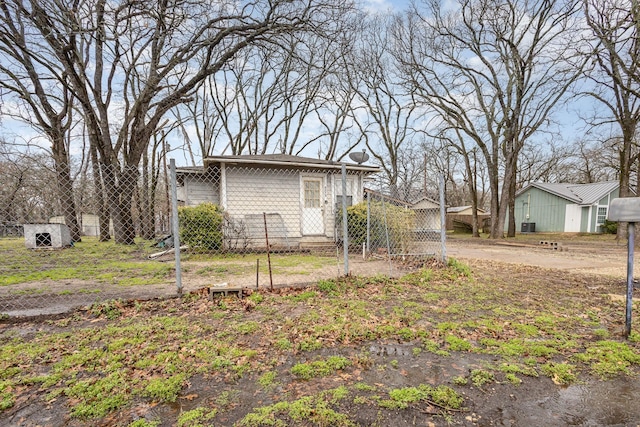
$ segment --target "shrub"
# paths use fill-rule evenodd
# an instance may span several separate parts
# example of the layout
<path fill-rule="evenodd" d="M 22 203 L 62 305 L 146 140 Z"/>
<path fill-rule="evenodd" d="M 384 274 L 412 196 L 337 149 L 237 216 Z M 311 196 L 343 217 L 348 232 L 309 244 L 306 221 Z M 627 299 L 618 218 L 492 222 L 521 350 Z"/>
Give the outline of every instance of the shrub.
<path fill-rule="evenodd" d="M 618 222 L 611 221 L 607 220 L 606 219 L 604 223 L 601 227 L 602 232 L 605 234 L 617 234 Z"/>
<path fill-rule="evenodd" d="M 181 242 L 195 249 L 216 250 L 222 249 L 223 236 L 222 227 L 224 217 L 222 209 L 218 206 L 211 203 L 205 203 L 192 207 L 180 207 L 178 213 Z"/>
<path fill-rule="evenodd" d="M 407 245 L 411 240 L 415 225 L 415 212 L 411 210 L 378 201 L 371 201 L 368 207 L 365 201 L 347 208 L 347 221 L 350 245 L 360 246 L 367 240 L 367 211 L 369 207 L 369 232 L 371 249 L 378 247 L 386 247 L 387 230 L 385 232 L 385 224 L 388 231 L 389 245 L 393 253 Z M 339 233 L 341 231 L 341 215 L 339 211 L 337 215 Z"/>

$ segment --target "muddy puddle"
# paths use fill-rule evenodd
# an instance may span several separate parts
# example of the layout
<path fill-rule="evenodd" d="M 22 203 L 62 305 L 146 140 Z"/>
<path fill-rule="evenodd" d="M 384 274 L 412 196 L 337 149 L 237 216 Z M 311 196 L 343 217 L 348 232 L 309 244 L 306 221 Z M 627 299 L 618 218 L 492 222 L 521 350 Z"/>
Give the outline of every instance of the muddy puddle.
<path fill-rule="evenodd" d="M 609 381 L 592 380 L 586 383 L 548 391 L 548 395 L 529 397 L 518 395 L 513 405 L 508 405 L 503 413 L 504 420 L 509 420 L 513 423 L 503 425 L 536 425 L 541 423 L 546 426 L 640 426 L 640 408 L 637 403 L 637 398 L 640 394 L 640 382 L 636 379 L 621 378 Z"/>
<path fill-rule="evenodd" d="M 474 354 L 456 353 L 449 357 L 439 357 L 426 353 L 414 354 L 414 346 L 398 344 L 384 345 L 372 344 L 367 349 L 376 360 L 376 367 L 362 374 L 366 382 L 383 382 L 394 387 L 403 387 L 424 383 L 433 385 L 446 384 L 463 393 L 469 410 L 465 416 L 458 420 L 461 424 L 491 426 L 594 426 L 640 426 L 640 405 L 636 402 L 640 394 L 640 379 L 623 376 L 605 381 L 581 374 L 579 383 L 565 387 L 557 385 L 545 377 L 533 378 L 523 377 L 523 384 L 519 386 L 510 385 L 496 374 L 496 382 L 480 388 L 469 385 L 460 387 L 452 384 L 454 378 L 467 375 L 474 369 L 485 369 L 489 366 L 497 364 L 499 360 Z"/>

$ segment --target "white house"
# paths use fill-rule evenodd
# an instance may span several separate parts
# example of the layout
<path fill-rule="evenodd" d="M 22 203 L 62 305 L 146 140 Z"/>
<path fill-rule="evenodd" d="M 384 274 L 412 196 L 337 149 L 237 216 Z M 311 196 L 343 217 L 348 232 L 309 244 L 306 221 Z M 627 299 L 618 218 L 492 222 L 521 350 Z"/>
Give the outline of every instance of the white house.
<path fill-rule="evenodd" d="M 228 246 L 262 247 L 268 235 L 270 245 L 278 245 L 300 247 L 310 244 L 335 241 L 335 216 L 339 209 L 342 194 L 341 163 L 297 156 L 276 154 L 268 155 L 215 156 L 204 158 L 204 168 L 181 168 L 177 169 L 178 199 L 182 205 L 192 206 L 207 202 L 219 205 L 223 208 L 227 219 L 225 227 L 225 241 Z M 346 167 L 346 194 L 348 206 L 363 201 L 363 184 L 366 177 L 379 171 L 378 167 L 348 163 Z"/>

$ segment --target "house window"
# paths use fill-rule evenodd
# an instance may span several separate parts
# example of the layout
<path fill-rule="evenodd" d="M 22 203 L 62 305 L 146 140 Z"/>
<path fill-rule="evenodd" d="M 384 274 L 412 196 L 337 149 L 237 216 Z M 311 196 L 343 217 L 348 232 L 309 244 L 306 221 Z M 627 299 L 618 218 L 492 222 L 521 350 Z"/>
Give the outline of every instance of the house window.
<path fill-rule="evenodd" d="M 355 181 L 354 177 L 346 177 L 346 206 L 352 206 L 353 204 L 355 189 Z M 335 197 L 336 205 L 336 211 L 340 211 L 342 208 L 342 180 L 340 176 L 336 174 L 335 183 L 335 189 L 336 199 Z"/>
<path fill-rule="evenodd" d="M 304 181 L 304 204 L 305 208 L 320 208 L 321 206 L 320 181 L 314 180 Z"/>
<path fill-rule="evenodd" d="M 598 207 L 597 216 L 597 222 L 596 220 L 597 225 L 601 225 L 604 224 L 607 217 L 607 207 Z"/>
<path fill-rule="evenodd" d="M 346 182 L 346 193 L 348 200 L 353 197 L 355 193 L 356 183 L 354 177 L 347 177 Z M 336 176 L 335 183 L 335 193 L 337 197 L 337 200 L 340 200 L 340 196 L 342 196 L 342 180 L 340 176 Z"/>

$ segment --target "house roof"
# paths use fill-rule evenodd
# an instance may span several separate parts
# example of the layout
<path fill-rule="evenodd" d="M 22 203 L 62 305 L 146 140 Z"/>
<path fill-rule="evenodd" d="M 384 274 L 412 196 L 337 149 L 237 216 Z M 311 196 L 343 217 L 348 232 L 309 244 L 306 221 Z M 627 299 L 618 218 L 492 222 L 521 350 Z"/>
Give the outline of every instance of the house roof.
<path fill-rule="evenodd" d="M 522 189 L 518 194 L 526 192 L 529 188 L 534 187 L 581 205 L 590 205 L 594 204 L 620 186 L 618 181 L 607 181 L 598 183 L 582 184 L 552 183 L 532 183 Z"/>
<path fill-rule="evenodd" d="M 472 207 L 471 205 L 467 205 L 465 206 L 459 206 L 451 207 L 447 208 L 447 213 L 457 213 L 462 212 L 468 209 L 471 209 Z M 486 213 L 483 209 L 479 208 L 477 208 L 478 213 L 480 214 L 484 214 Z"/>
<path fill-rule="evenodd" d="M 441 205 L 440 204 L 439 202 L 434 200 L 427 197 L 423 197 L 418 200 L 412 205 L 412 209 L 430 209 L 437 208 Z"/>
<path fill-rule="evenodd" d="M 282 154 L 266 154 L 264 155 L 245 155 L 223 156 L 211 156 L 204 159 L 205 166 L 212 164 L 236 164 L 266 166 L 278 166 L 301 167 L 328 169 L 341 169 L 342 163 L 331 160 L 327 160 Z M 379 168 L 375 166 L 350 163 L 344 163 L 347 170 L 356 171 L 362 171 L 371 173 L 380 172 Z"/>

